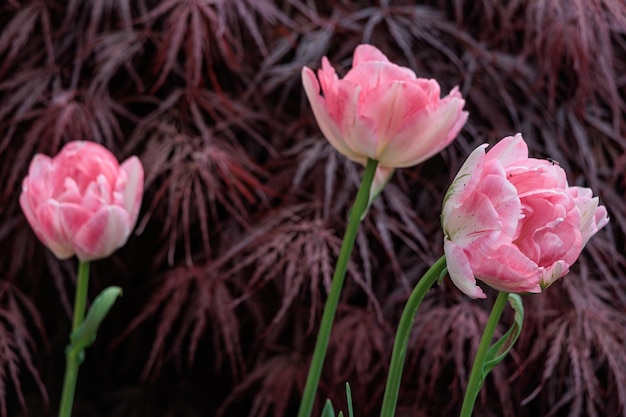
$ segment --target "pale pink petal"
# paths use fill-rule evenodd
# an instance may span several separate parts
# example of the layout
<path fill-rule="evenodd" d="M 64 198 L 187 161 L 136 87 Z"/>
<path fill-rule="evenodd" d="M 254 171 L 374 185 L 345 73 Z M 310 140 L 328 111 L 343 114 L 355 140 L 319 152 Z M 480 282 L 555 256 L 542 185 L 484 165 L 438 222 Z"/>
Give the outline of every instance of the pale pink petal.
<path fill-rule="evenodd" d="M 417 78 L 413 80 L 405 81 L 405 82 L 413 85 L 421 90 L 429 102 L 431 103 L 452 98 L 463 99 L 458 89 L 458 87 L 454 87 L 446 97 L 441 98 L 441 92 L 440 87 L 437 81 L 433 79 Z M 424 105 L 420 105 L 419 108 L 420 109 L 426 106 Z"/>
<path fill-rule="evenodd" d="M 391 63 L 381 62 L 367 62 L 352 68 L 346 75 L 342 81 L 350 82 L 361 86 L 366 91 L 377 87 L 387 85 L 393 82 L 398 82 L 402 81 L 411 82 L 415 80 L 416 76 L 414 72 L 408 68 L 402 67 Z"/>
<path fill-rule="evenodd" d="M 527 292 L 536 293 L 541 292 L 540 283 L 541 272 L 537 264 L 528 259 L 515 245 L 503 245 L 499 247 L 490 255 L 480 259 L 480 266 L 474 269 L 477 278 L 494 288 L 500 291 L 513 292 L 517 293 L 522 292 Z"/>
<path fill-rule="evenodd" d="M 584 236 L 583 247 L 587 243 L 588 239 L 592 236 L 598 231 L 608 224 L 609 220 L 608 214 L 606 209 L 604 206 L 600 206 L 595 210 L 594 217 L 595 227 L 592 227 L 584 231 Z"/>
<path fill-rule="evenodd" d="M 565 262 L 569 265 L 573 264 L 579 256 L 582 249 L 580 231 L 571 227 L 564 226 L 556 228 L 543 228 L 535 233 L 534 239 L 540 251 L 540 255 L 537 261 L 538 265 L 551 265 L 552 263 L 560 261 Z"/>
<path fill-rule="evenodd" d="M 60 204 L 53 200 L 50 200 L 41 204 L 37 207 L 35 212 L 36 218 L 35 224 L 30 223 L 36 234 L 45 246 L 51 250 L 57 258 L 62 260 L 70 258 L 74 253 L 71 242 L 64 233 L 61 223 Z"/>
<path fill-rule="evenodd" d="M 544 160 L 529 160 L 528 166 L 513 166 L 507 170 L 509 175 L 509 179 L 516 187 L 521 198 L 526 195 L 535 193 L 539 190 L 558 190 L 565 191 L 567 187 L 567 180 L 565 171 L 560 166 L 552 164 Z"/>
<path fill-rule="evenodd" d="M 119 178 L 115 188 L 117 191 L 121 191 L 123 196 L 123 206 L 129 214 L 131 220 L 131 224 L 134 225 L 137 219 L 140 209 L 143 195 L 144 173 L 143 167 L 139 159 L 135 156 L 133 156 L 124 161 L 120 167 L 122 172 L 126 173 L 125 179 L 125 183 L 121 186 Z"/>
<path fill-rule="evenodd" d="M 93 180 L 102 174 L 110 183 L 114 183 L 119 168 L 119 164 L 113 154 L 103 146 L 91 141 L 77 141 L 68 143 L 54 159 L 54 172 L 52 175 L 57 178 L 63 178 L 70 177 L 74 179 L 78 185 L 82 193 Z"/>
<path fill-rule="evenodd" d="M 30 164 L 28 175 L 23 182 L 22 192 L 27 194 L 29 200 L 32 207 L 36 207 L 41 201 L 45 201 L 53 195 L 54 191 L 54 187 L 50 184 L 48 179 L 50 170 L 52 169 L 52 160 L 48 156 L 40 154 L 36 154 Z"/>
<path fill-rule="evenodd" d="M 550 265 L 558 260 L 563 260 L 571 265 L 578 257 L 582 248 L 582 242 L 580 230 L 580 214 L 567 194 L 556 192 L 537 193 L 533 199 L 526 198 L 522 200 L 526 211 L 526 217 L 520 230 L 516 245 L 531 259 L 540 266 Z"/>
<path fill-rule="evenodd" d="M 371 124 L 374 128 L 374 133 L 373 137 L 376 138 L 371 149 L 371 157 L 378 160 L 380 155 L 384 150 L 390 141 L 394 140 L 394 136 L 403 118 L 404 108 L 406 101 L 406 95 L 403 91 L 408 87 L 405 84 L 398 82 L 369 90 L 366 95 L 362 95 L 360 102 L 359 114 L 364 118 L 371 120 Z"/>
<path fill-rule="evenodd" d="M 82 197 L 81 205 L 92 212 L 98 211 L 103 206 L 109 205 L 112 201 L 112 193 L 111 184 L 109 184 L 103 176 L 100 176 L 93 181 L 89 183 Z"/>
<path fill-rule="evenodd" d="M 305 91 L 310 104 L 321 131 L 332 146 L 345 156 L 352 160 L 362 161 L 363 157 L 357 154 L 347 146 L 338 125 L 329 114 L 325 98 L 319 94 L 320 88 L 318 81 L 314 73 L 310 69 L 305 67 L 302 71 L 302 80 Z"/>
<path fill-rule="evenodd" d="M 550 266 L 543 269 L 540 280 L 540 286 L 542 290 L 544 290 L 551 285 L 558 279 L 564 276 L 569 273 L 569 264 L 563 261 L 558 261 Z"/>
<path fill-rule="evenodd" d="M 33 205 L 31 201 L 30 195 L 26 192 L 22 192 L 19 198 L 19 202 L 23 212 L 27 220 L 31 227 L 35 232 L 39 239 L 41 240 L 39 229 L 39 224 L 36 213 L 36 209 L 37 205 Z"/>
<path fill-rule="evenodd" d="M 335 70 L 329 62 L 327 58 L 323 56 L 322 63 L 322 67 L 318 70 L 317 74 L 322 93 L 325 97 L 333 95 L 339 80 Z M 319 89 L 315 90 L 319 92 Z"/>
<path fill-rule="evenodd" d="M 581 216 L 580 229 L 582 237 L 582 246 L 584 247 L 590 238 L 609 222 L 605 206 L 598 206 L 599 202 L 598 197 L 593 197 L 592 190 L 584 187 L 569 187 L 568 192 L 575 200 L 576 204 Z"/>
<path fill-rule="evenodd" d="M 493 247 L 500 238 L 502 233 L 501 224 L 498 218 L 498 214 L 485 194 L 473 193 L 465 202 L 462 207 L 460 207 L 454 211 L 445 219 L 444 228 L 445 236 L 452 241 L 459 247 L 472 254 L 473 258 L 482 256 Z"/>
<path fill-rule="evenodd" d="M 58 191 L 55 196 L 55 200 L 62 202 L 80 203 L 82 199 L 81 191 L 78 186 L 78 185 L 74 179 L 70 177 L 66 177 L 64 183 L 63 189 Z"/>
<path fill-rule="evenodd" d="M 359 66 L 366 62 L 372 62 L 370 61 L 379 62 L 389 62 L 387 57 L 377 48 L 371 45 L 367 44 L 361 44 L 356 47 L 354 52 L 353 59 L 353 67 Z"/>
<path fill-rule="evenodd" d="M 383 153 L 389 143 L 402 140 L 395 135 L 417 113 L 430 103 L 429 98 L 423 88 L 415 84 L 400 82 L 393 82 L 363 92 L 359 100 L 359 113 L 362 117 L 370 119 L 374 127 L 375 135 L 378 139 L 375 152 L 376 158 Z"/>
<path fill-rule="evenodd" d="M 31 181 L 36 182 L 45 182 L 50 171 L 52 166 L 52 159 L 46 155 L 40 154 L 36 154 L 30 164 L 29 168 L 28 177 Z"/>
<path fill-rule="evenodd" d="M 516 233 L 519 222 L 523 216 L 522 212 L 521 203 L 515 188 L 507 179 L 506 173 L 497 161 L 492 160 L 486 162 L 483 169 L 482 177 L 476 188 L 476 192 L 480 192 L 488 197 L 497 214 L 503 234 L 512 239 Z"/>
<path fill-rule="evenodd" d="M 89 261 L 104 258 L 110 255 L 117 249 L 125 244 L 131 231 L 130 219 L 128 214 L 123 208 L 116 206 L 106 206 L 92 216 L 77 233 L 74 240 L 74 244 L 77 257 L 82 261 Z"/>
<path fill-rule="evenodd" d="M 331 100 L 327 100 L 327 106 L 330 117 L 336 122 L 339 128 L 346 146 L 351 150 L 356 157 L 351 157 L 347 155 L 350 159 L 365 165 L 368 158 L 376 159 L 376 151 L 378 138 L 375 132 L 376 128 L 375 121 L 360 114 L 359 103 L 362 86 L 350 82 L 341 80 Z"/>
<path fill-rule="evenodd" d="M 514 136 L 509 136 L 502 139 L 491 148 L 487 154 L 487 160 L 496 159 L 505 167 L 526 160 L 528 157 L 528 148 L 521 134 L 519 132 Z"/>
<path fill-rule="evenodd" d="M 60 227 L 68 241 L 72 242 L 75 236 L 92 215 L 92 212 L 78 204 L 72 203 L 64 203 L 59 204 L 59 209 L 58 214 L 60 221 Z"/>
<path fill-rule="evenodd" d="M 485 153 L 484 149 L 489 145 L 483 144 L 476 148 L 469 156 L 462 166 L 448 189 L 443 201 L 443 212 L 442 216 L 444 225 L 447 223 L 451 211 L 461 206 L 470 194 L 473 192 L 481 177 L 484 165 Z"/>
<path fill-rule="evenodd" d="M 403 167 L 412 166 L 424 161 L 444 149 L 456 136 L 468 117 L 467 113 L 462 111 L 464 101 L 457 98 L 452 98 L 428 106 L 403 123 L 393 140 L 388 145 L 380 156 L 379 161 L 386 166 Z"/>
<path fill-rule="evenodd" d="M 482 289 L 476 285 L 476 281 L 469 261 L 463 249 L 451 241 L 446 239 L 444 243 L 444 250 L 448 272 L 451 279 L 454 284 L 458 288 L 464 293 L 472 298 L 486 298 L 486 296 Z"/>

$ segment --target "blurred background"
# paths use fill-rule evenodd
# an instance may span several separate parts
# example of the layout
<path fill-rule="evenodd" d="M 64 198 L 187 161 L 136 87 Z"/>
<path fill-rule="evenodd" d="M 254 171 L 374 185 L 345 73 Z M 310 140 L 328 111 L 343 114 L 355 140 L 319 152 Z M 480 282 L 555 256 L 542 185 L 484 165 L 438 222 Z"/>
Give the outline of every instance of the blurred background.
<path fill-rule="evenodd" d="M 4 0 L 0 6 L 0 416 L 56 416 L 63 375 L 77 260 L 58 262 L 33 234 L 17 204 L 21 182 L 35 153 L 56 154 L 68 140 L 92 140 L 110 148 L 120 160 L 138 154 L 146 170 L 145 194 L 136 232 L 112 258 L 92 263 L 90 298 L 109 285 L 121 285 L 125 292 L 106 319 L 80 370 L 74 416 L 227 416 L 284 417 L 296 414 L 322 309 L 347 218 L 363 169 L 334 151 L 320 133 L 302 90 L 300 74 L 303 65 L 316 69 L 325 55 L 342 76 L 350 67 L 353 49 L 360 43 L 373 43 L 395 63 L 412 68 L 419 76 L 438 79 L 444 94 L 458 84 L 471 117 L 457 140 L 443 152 L 417 167 L 398 170 L 370 211 L 361 228 L 335 324 L 314 416 L 326 397 L 345 411 L 344 381 L 350 381 L 357 416 L 378 416 L 395 330 L 404 303 L 420 275 L 443 253 L 439 215 L 443 194 L 465 158 L 478 145 L 521 132 L 529 144 L 531 157 L 554 158 L 567 172 L 570 184 L 591 187 L 608 210 L 612 221 L 590 241 L 572 272 L 542 294 L 525 297 L 526 319 L 522 335 L 509 357 L 493 371 L 476 403 L 476 417 L 626 416 L 626 1 L 616 0 L 433 0 L 429 1 L 199 0 Z M 446 280 L 422 304 L 411 339 L 397 416 L 436 417 L 457 415 L 473 357 L 494 298 L 471 301 Z M 497 332 L 504 333 L 512 317 L 509 310 Z"/>

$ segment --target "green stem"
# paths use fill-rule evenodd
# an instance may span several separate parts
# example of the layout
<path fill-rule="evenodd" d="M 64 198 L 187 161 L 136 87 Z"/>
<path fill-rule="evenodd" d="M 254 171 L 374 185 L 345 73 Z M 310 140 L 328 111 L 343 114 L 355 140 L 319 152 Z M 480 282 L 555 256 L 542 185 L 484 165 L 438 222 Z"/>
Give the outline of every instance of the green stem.
<path fill-rule="evenodd" d="M 443 271 L 446 267 L 446 260 L 444 255 L 436 261 L 436 262 L 424 275 L 415 287 L 406 304 L 399 323 L 394 343 L 389 372 L 380 415 L 382 417 L 394 417 L 404 364 L 410 335 L 417 311 L 426 293 L 438 279 Z"/>
<path fill-rule="evenodd" d="M 368 160 L 361 184 L 352 208 L 334 273 L 329 294 L 325 304 L 311 363 L 297 417 L 310 417 L 325 357 L 334 318 L 346 273 L 348 264 L 360 222 L 368 206 L 369 194 L 378 162 L 374 160 Z"/>
<path fill-rule="evenodd" d="M 59 413 L 59 417 L 71 417 L 79 366 L 82 361 L 82 352 L 77 352 L 69 346 L 66 350 L 66 367 Z M 84 320 L 87 300 L 89 273 L 89 262 L 79 261 L 77 283 L 75 293 L 75 297 L 72 327 L 72 333 L 81 325 Z"/>
<path fill-rule="evenodd" d="M 479 392 L 483 384 L 483 377 L 482 372 L 486 356 L 491 344 L 492 339 L 496 328 L 508 299 L 508 292 L 500 292 L 494 304 L 478 348 L 471 371 L 462 406 L 460 417 L 471 417 L 475 402 Z"/>

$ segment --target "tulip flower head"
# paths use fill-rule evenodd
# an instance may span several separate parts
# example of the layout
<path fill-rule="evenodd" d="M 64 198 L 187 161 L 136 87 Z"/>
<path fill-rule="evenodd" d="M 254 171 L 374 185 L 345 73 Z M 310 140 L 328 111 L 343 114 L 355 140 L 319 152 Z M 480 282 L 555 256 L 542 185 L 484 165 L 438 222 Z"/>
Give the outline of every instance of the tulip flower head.
<path fill-rule="evenodd" d="M 322 66 L 317 75 L 309 68 L 303 68 L 302 79 L 305 91 L 316 119 L 325 137 L 338 151 L 351 160 L 365 165 L 368 159 L 378 160 L 380 166 L 387 168 L 396 168 L 413 166 L 429 158 L 442 150 L 456 137 L 468 118 L 468 113 L 463 111 L 464 101 L 456 86 L 445 98 L 440 98 L 440 86 L 434 79 L 417 78 L 413 70 L 391 63 L 383 53 L 373 46 L 364 44 L 355 49 L 352 68 L 343 79 L 339 78 L 325 56 L 322 61 Z"/>
<path fill-rule="evenodd" d="M 144 171 L 139 159 L 134 156 L 119 164 L 115 157 L 105 148 L 93 142 L 75 141 L 65 145 L 59 154 L 52 158 L 38 153 L 30 164 L 28 176 L 23 180 L 20 204 L 29 223 L 40 240 L 60 259 L 66 259 L 76 254 L 81 261 L 89 261 L 106 257 L 125 244 L 137 220 L 142 199 Z"/>
<path fill-rule="evenodd" d="M 559 165 L 547 160 L 528 158 L 528 148 L 521 135 L 503 138 L 489 152 L 485 152 L 486 145 L 482 145 L 472 152 L 452 183 L 444 199 L 442 214 L 442 224 L 445 236 L 444 249 L 450 278 L 457 287 L 472 298 L 484 298 L 485 294 L 476 284 L 476 278 L 499 291 L 521 293 L 538 293 L 569 272 L 569 268 L 577 259 L 589 238 L 608 223 L 607 212 L 588 188 L 568 186 L 565 172 Z"/>

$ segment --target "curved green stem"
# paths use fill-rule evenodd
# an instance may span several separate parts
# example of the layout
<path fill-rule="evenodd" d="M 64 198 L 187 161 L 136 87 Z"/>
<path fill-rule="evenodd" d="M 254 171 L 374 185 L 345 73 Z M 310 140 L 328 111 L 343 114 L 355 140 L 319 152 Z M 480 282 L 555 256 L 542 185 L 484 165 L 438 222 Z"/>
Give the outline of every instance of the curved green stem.
<path fill-rule="evenodd" d="M 486 356 L 491 344 L 494 333 L 508 299 L 508 292 L 500 292 L 495 302 L 491 312 L 477 351 L 471 371 L 462 406 L 460 417 L 471 417 L 475 402 L 479 392 L 483 384 L 483 368 Z"/>
<path fill-rule="evenodd" d="M 396 407 L 399 389 L 410 335 L 417 311 L 426 293 L 439 278 L 446 267 L 446 259 L 443 255 L 424 275 L 418 283 L 411 294 L 404 308 L 398 327 L 394 343 L 389 372 L 380 415 L 382 417 L 393 417 Z"/>
<path fill-rule="evenodd" d="M 332 280 L 330 291 L 324 308 L 308 375 L 298 413 L 298 417 L 310 417 L 325 357 L 334 318 L 344 281 L 348 263 L 357 234 L 359 224 L 368 206 L 369 194 L 378 162 L 374 160 L 368 160 L 361 184 L 352 208 Z"/>
<path fill-rule="evenodd" d="M 72 412 L 75 390 L 78 374 L 78 369 L 82 360 L 82 352 L 75 352 L 69 345 L 66 351 L 66 367 L 59 413 L 59 417 L 70 417 Z M 75 296 L 72 326 L 72 333 L 81 325 L 84 320 L 87 300 L 89 273 L 89 262 L 79 261 L 77 281 Z"/>

